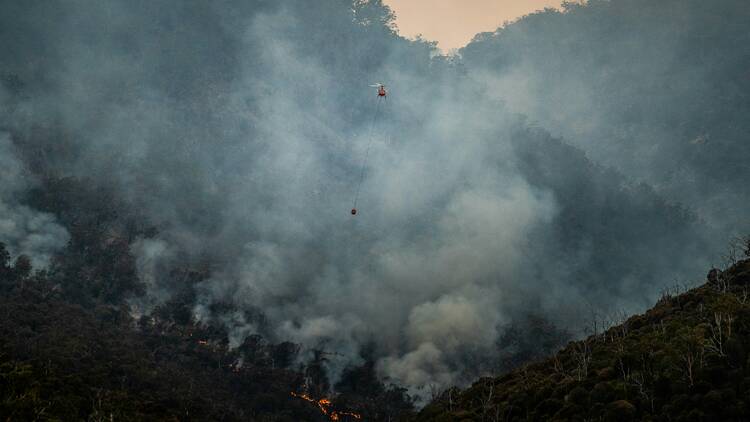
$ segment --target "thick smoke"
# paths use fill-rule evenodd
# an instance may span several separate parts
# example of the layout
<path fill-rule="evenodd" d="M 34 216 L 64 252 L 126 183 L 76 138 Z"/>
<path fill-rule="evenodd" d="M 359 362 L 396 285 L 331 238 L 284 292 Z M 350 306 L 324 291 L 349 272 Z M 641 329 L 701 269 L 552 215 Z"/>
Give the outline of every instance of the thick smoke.
<path fill-rule="evenodd" d="M 750 152 L 747 141 L 750 81 L 747 70 L 750 65 L 750 9 L 745 1 L 725 0 L 710 4 L 699 0 L 668 0 L 655 2 L 644 0 L 591 0 L 586 5 L 567 3 L 564 12 L 547 10 L 490 33 L 479 34 L 461 53 L 470 75 L 483 82 L 492 94 L 503 98 L 511 110 L 525 114 L 553 133 L 582 148 L 597 162 L 616 168 L 632 179 L 647 182 L 669 200 L 687 204 L 726 239 L 749 229 L 750 193 L 745 184 L 750 170 L 746 159 Z"/>
<path fill-rule="evenodd" d="M 11 254 L 16 256 L 22 254 L 27 255 L 35 267 L 43 268 L 48 266 L 54 253 L 64 247 L 68 240 L 69 236 L 66 230 L 56 222 L 56 218 L 50 214 L 37 211 L 18 201 L 34 186 L 34 176 L 28 172 L 17 154 L 8 134 L 0 131 L 0 242 L 4 243 Z"/>
<path fill-rule="evenodd" d="M 377 1 L 287 0 L 234 2 L 68 1 L 37 7 L 16 2 L 3 3 L 0 27 L 13 36 L 0 39 L 0 55 L 5 73 L 18 80 L 0 123 L 9 128 L 19 149 L 65 149 L 65 153 L 47 157 L 43 167 L 61 176 L 86 177 L 112 189 L 160 230 L 157 237 L 137 240 L 132 249 L 148 293 L 132 302 L 140 312 L 169 299 L 182 289 L 193 289 L 195 318 L 222 322 L 230 329 L 233 346 L 255 333 L 345 355 L 329 364 L 333 375 L 372 344 L 381 374 L 415 388 L 464 382 L 480 373 L 497 369 L 497 344 L 505 326 L 530 313 L 541 314 L 572 330 L 593 311 L 643 309 L 667 283 L 697 276 L 714 256 L 705 225 L 684 207 L 664 201 L 650 186 L 636 184 L 588 159 L 585 154 L 515 115 L 517 104 L 536 104 L 535 92 L 488 90 L 488 71 L 472 78 L 462 62 L 436 56 L 433 44 L 403 40 L 392 31 L 390 12 Z M 189 287 L 171 269 L 207 263 L 211 276 Z M 349 215 L 363 159 L 371 136 L 373 141 L 356 218 Z M 386 82 L 392 93 L 379 107 L 369 83 Z M 519 72 L 499 76 L 503 86 L 511 86 L 530 77 Z M 24 135 L 37 125 L 61 136 L 41 139 Z M 0 158 L 13 157 L 7 137 Z M 572 110 L 580 104 L 569 98 L 563 109 Z"/>

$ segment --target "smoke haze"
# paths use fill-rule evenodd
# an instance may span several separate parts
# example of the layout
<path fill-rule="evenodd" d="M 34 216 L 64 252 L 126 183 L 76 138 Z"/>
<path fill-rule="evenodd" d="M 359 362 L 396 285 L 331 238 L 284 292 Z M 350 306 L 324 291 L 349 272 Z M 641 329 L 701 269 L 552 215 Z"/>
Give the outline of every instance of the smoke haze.
<path fill-rule="evenodd" d="M 158 230 L 158 235 L 137 239 L 131 246 L 146 293 L 130 302 L 142 313 L 190 289 L 196 319 L 224 323 L 235 346 L 251 333 L 343 354 L 329 363 L 333 378 L 346 364 L 358 362 L 363 348 L 372 347 L 380 374 L 415 389 L 466 382 L 497 367 L 498 342 L 506 325 L 537 313 L 573 331 L 593 312 L 643 310 L 669 282 L 696 280 L 718 255 L 732 227 L 742 227 L 747 210 L 746 168 L 735 167 L 734 175 L 686 185 L 667 164 L 672 150 L 652 149 L 654 139 L 689 141 L 704 132 L 728 151 L 746 135 L 721 136 L 712 127 L 737 127 L 739 112 L 690 123 L 691 130 L 674 128 L 647 111 L 666 107 L 627 89 L 620 74 L 606 73 L 593 57 L 577 68 L 578 41 L 563 55 L 552 42 L 574 32 L 567 23 L 594 11 L 618 18 L 632 1 L 595 2 L 568 12 L 536 14 L 494 34 L 481 35 L 456 58 L 436 57 L 434 44 L 401 39 L 392 29 L 392 13 L 377 1 L 224 1 L 219 2 L 83 1 L 49 2 L 45 6 L 3 1 L 0 19 L 0 67 L 3 75 L 0 153 L 2 164 L 0 239 L 45 265 L 51 252 L 66 244 L 66 234 L 51 215 L 35 212 L 22 203 L 27 181 L 20 156 L 39 174 L 87 179 L 110 190 Z M 668 39 L 641 54 L 610 65 L 656 86 L 664 80 L 676 83 L 661 100 L 683 110 L 680 89 L 702 78 L 709 62 L 686 63 L 679 57 L 663 58 L 658 47 L 672 51 L 674 44 Z M 647 44 L 648 33 L 616 31 L 611 50 Z M 373 139 L 356 218 L 349 214 L 369 137 Z M 175 275 L 174 268 L 210 266 L 210 277 L 191 285 Z M 374 82 L 384 82 L 391 91 L 377 118 Z M 704 176 L 701 165 L 683 165 L 678 170 L 696 179 Z M 545 19 L 566 23 L 535 32 L 525 28 Z M 622 123 L 624 108 L 643 115 L 636 125 Z M 694 29 L 666 16 L 667 25 L 683 34 Z M 675 80 L 661 68 L 685 68 Z M 690 108 L 681 112 L 689 120 L 699 113 Z M 722 2 L 717 9 L 738 7 L 738 3 Z M 590 82 L 591 69 L 598 69 L 600 78 Z M 691 10 L 695 2 L 685 2 L 678 10 Z"/>
<path fill-rule="evenodd" d="M 34 266 L 43 268 L 48 266 L 54 253 L 64 246 L 70 237 L 65 228 L 57 224 L 55 217 L 51 214 L 36 211 L 20 202 L 20 198 L 34 186 L 34 178 L 27 170 L 19 158 L 7 133 L 0 132 L 0 191 L 0 241 L 6 244 L 11 255 L 27 255 Z"/>

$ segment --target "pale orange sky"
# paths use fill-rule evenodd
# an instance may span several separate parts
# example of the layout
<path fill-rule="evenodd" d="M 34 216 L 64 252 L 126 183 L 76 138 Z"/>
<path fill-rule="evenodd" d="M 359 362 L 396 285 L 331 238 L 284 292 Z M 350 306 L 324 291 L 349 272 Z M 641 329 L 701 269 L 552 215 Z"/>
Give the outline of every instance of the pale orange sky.
<path fill-rule="evenodd" d="M 493 31 L 505 21 L 511 21 L 521 16 L 546 7 L 553 7 L 557 8 L 562 4 L 562 0 L 383 0 L 397 15 L 396 21 L 400 34 L 410 39 L 420 34 L 427 40 L 438 41 L 438 46 L 447 53 L 451 49 L 463 47 L 479 32 Z"/>

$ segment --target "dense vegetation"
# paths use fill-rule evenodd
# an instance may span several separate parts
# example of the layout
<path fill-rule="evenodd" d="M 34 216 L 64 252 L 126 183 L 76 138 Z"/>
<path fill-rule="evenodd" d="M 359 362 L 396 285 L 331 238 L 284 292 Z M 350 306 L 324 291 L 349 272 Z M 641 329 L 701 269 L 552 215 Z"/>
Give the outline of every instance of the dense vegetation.
<path fill-rule="evenodd" d="M 572 342 L 554 356 L 528 364 L 500 378 L 482 378 L 466 391 L 448 390 L 419 413 L 418 421 L 506 421 L 515 420 L 538 421 L 628 421 L 641 420 L 664 421 L 745 421 L 750 410 L 750 262 L 748 258 L 733 265 L 725 271 L 714 269 L 709 272 L 707 284 L 684 292 L 665 291 L 658 303 L 646 313 L 632 317 L 601 332 L 593 324 L 592 331 L 599 331 L 584 340 Z M 744 241 L 745 254 L 750 257 L 750 241 Z"/>
<path fill-rule="evenodd" d="M 225 328 L 197 323 L 192 315 L 190 298 L 179 297 L 162 305 L 149 316 L 133 316 L 126 299 L 142 291 L 142 283 L 137 279 L 129 244 L 138 235 L 154 234 L 152 228 L 140 226 L 124 214 L 118 216 L 118 202 L 100 200 L 108 197 L 105 191 L 90 191 L 84 182 L 69 179 L 48 181 L 28 199 L 38 207 L 58 214 L 73 236 L 66 248 L 58 254 L 49 270 L 35 272 L 27 256 L 12 257 L 0 242 L 0 419 L 10 421 L 53 420 L 230 420 L 329 421 L 318 405 L 292 396 L 291 392 L 308 394 L 317 400 L 327 398 L 331 389 L 321 365 L 327 357 L 321 352 L 303 366 L 298 360 L 299 346 L 288 342 L 272 345 L 259 336 L 248 336 L 239 347 L 230 348 Z M 387 420 L 409 412 L 413 406 L 402 389 L 380 383 L 370 363 L 346 369 L 328 411 L 355 412 L 368 420 Z M 194 269 L 184 269 L 173 274 L 188 283 L 200 280 L 206 274 Z"/>

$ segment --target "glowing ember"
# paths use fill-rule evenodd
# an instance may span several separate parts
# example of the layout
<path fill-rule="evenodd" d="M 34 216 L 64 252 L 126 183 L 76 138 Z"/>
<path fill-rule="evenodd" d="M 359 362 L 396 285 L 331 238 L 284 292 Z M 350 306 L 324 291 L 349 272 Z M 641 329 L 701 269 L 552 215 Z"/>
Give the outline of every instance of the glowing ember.
<path fill-rule="evenodd" d="M 206 340 L 199 340 L 198 343 L 199 344 L 203 346 L 207 346 L 208 345 L 208 341 Z"/>
<path fill-rule="evenodd" d="M 361 415 L 351 412 L 343 412 L 330 409 L 332 402 L 328 399 L 324 398 L 319 400 L 316 400 L 305 394 L 298 394 L 294 392 L 289 393 L 294 397 L 299 398 L 315 404 L 319 407 L 320 411 L 325 415 L 328 416 L 331 421 L 340 421 L 343 416 L 348 416 L 358 420 L 361 419 Z"/>

